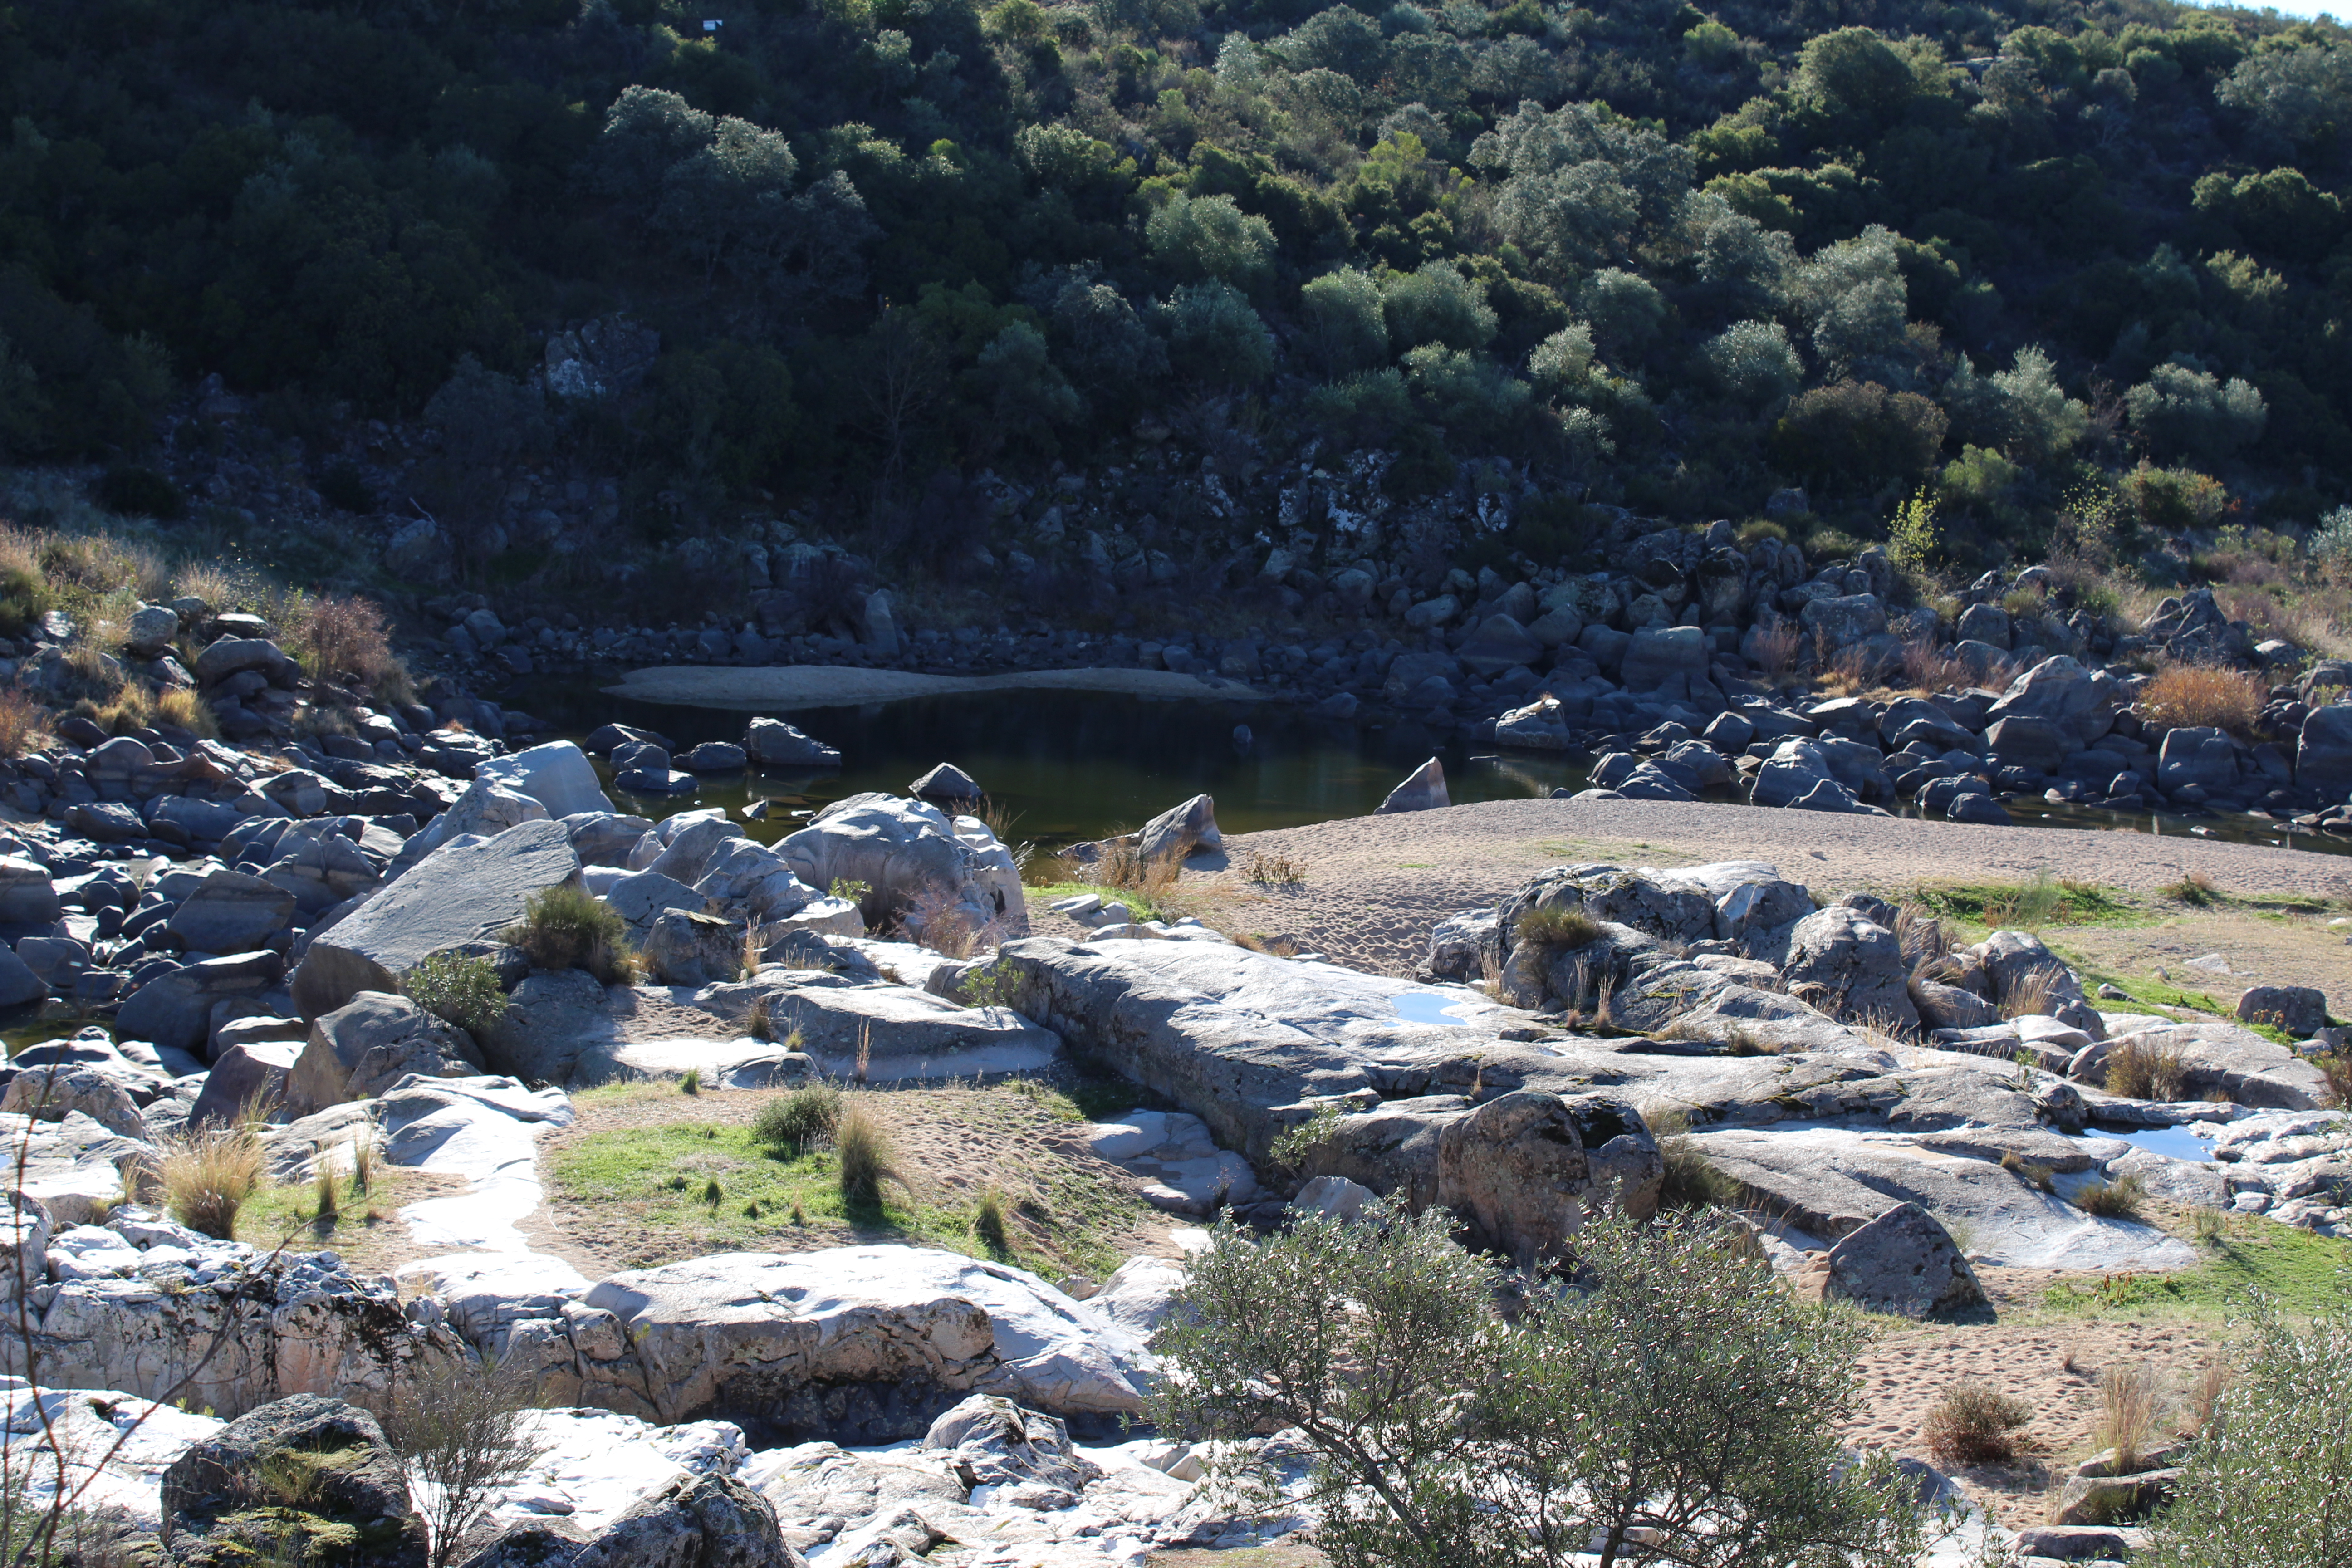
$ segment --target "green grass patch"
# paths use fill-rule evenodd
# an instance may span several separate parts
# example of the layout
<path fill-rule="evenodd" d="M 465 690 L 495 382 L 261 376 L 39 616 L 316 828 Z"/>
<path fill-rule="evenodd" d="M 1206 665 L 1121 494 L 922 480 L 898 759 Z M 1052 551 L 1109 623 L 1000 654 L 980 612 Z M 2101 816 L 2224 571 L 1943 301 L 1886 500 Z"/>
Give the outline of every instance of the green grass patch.
<path fill-rule="evenodd" d="M 1998 929 L 2038 931 L 2050 927 L 2131 927 L 2155 924 L 2159 917 L 2118 890 L 2079 880 L 2044 877 L 2019 883 L 1921 885 L 1911 889 L 1907 899 L 1942 919 L 1989 931 Z"/>
<path fill-rule="evenodd" d="M 2113 1274 L 2091 1283 L 2063 1282 L 2043 1292 L 2041 1304 L 2049 1310 L 2076 1316 L 2175 1308 L 2204 1313 L 2223 1311 L 2243 1305 L 2250 1290 L 2273 1297 L 2291 1313 L 2305 1313 L 2336 1296 L 2352 1278 L 2352 1239 L 2317 1236 L 2263 1217 L 2231 1215 L 2217 1240 L 2200 1247 L 2208 1260 L 2189 1269 Z"/>
<path fill-rule="evenodd" d="M 1001 1191 L 1006 1247 L 990 1245 L 974 1223 L 982 1193 L 945 1190 L 896 1157 L 908 1184 L 886 1182 L 879 1204 L 851 1205 L 842 1199 L 838 1156 L 825 1142 L 804 1148 L 761 1141 L 751 1126 L 683 1121 L 602 1131 L 550 1152 L 543 1167 L 551 1200 L 571 1209 L 566 1223 L 586 1234 L 641 1238 L 636 1267 L 724 1250 L 774 1251 L 881 1241 L 919 1243 L 1019 1265 L 1055 1280 L 1075 1272 L 1102 1279 L 1124 1259 L 1121 1239 L 1150 1215 L 1127 1191 L 1047 1159 L 1006 1173 Z M 953 1119 L 985 1142 L 1035 1126 L 1035 1115 L 1017 1096 L 1071 1123 L 1091 1119 L 1077 1099 L 1059 1089 L 1024 1080 L 992 1091 L 954 1096 Z M 1101 1098 L 1129 1110 L 1139 1098 L 1130 1085 L 1113 1094 L 1106 1085 Z M 625 1101 L 636 1086 L 620 1086 L 585 1095 Z"/>
<path fill-rule="evenodd" d="M 1165 910 L 1148 896 L 1135 889 L 1075 882 L 1057 882 L 1028 887 L 1025 890 L 1034 899 L 1048 902 L 1090 894 L 1100 897 L 1106 905 L 1116 902 L 1125 905 L 1138 921 L 1164 920 L 1171 918 Z"/>
<path fill-rule="evenodd" d="M 2235 997 L 2225 1000 L 2208 992 L 2192 991 L 2161 980 L 2122 976 L 2083 964 L 2069 955 L 2087 988 L 2095 993 L 2097 987 L 2105 984 L 2124 992 L 2130 1002 L 2149 1008 L 2172 1008 L 2208 1015 L 2257 1034 L 2278 1044 L 2291 1047 L 2298 1043 L 2293 1036 L 2271 1025 L 2247 1022 L 2235 1018 Z"/>

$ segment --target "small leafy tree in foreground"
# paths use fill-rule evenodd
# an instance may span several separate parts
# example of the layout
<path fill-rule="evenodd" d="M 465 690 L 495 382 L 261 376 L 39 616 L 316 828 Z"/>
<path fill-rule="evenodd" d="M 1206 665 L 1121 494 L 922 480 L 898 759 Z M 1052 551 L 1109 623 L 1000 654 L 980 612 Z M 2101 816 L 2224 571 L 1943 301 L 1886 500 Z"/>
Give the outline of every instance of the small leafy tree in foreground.
<path fill-rule="evenodd" d="M 2219 1401 L 2215 1418 L 2203 1432 L 2169 1509 L 2157 1520 L 2153 1568 L 2291 1568 L 2352 1562 L 2352 1281 L 2346 1281 L 2301 1329 L 2268 1300 L 2256 1303 L 2242 1373 Z"/>
<path fill-rule="evenodd" d="M 1343 1568 L 1521 1568 L 1590 1554 L 1603 1568 L 1628 1563 L 1696 1568 L 1801 1568 L 1913 1563 L 1926 1531 L 1913 1489 L 1885 1458 L 1850 1460 L 1834 1434 L 1859 1402 L 1852 1362 L 1865 1330 L 1848 1313 L 1792 1299 L 1761 1260 L 1737 1255 L 1706 1215 L 1645 1223 L 1614 1215 L 1579 1233 L 1573 1279 L 1539 1285 L 1513 1324 L 1494 1310 L 1500 1271 L 1452 1243 L 1449 1217 L 1435 1208 L 1416 1218 L 1382 1203 L 1356 1223 L 1319 1216 L 1255 1246 L 1228 1226 L 1201 1256 L 1159 1344 L 1171 1364 L 1151 1412 L 1166 1429 L 1224 1440 L 1296 1427 L 1314 1452 L 1311 1502 L 1323 1515 L 1316 1543 Z M 1238 1445 L 1222 1449 L 1220 1479 L 1265 1496 L 1273 1479 Z"/>

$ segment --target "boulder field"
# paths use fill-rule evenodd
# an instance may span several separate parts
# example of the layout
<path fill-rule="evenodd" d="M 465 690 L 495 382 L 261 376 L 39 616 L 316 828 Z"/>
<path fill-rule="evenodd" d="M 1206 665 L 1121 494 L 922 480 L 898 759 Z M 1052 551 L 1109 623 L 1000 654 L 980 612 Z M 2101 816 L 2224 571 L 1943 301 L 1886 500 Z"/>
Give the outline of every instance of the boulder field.
<path fill-rule="evenodd" d="M 1418 973 L 1398 978 L 1239 946 L 1206 926 L 1087 909 L 1082 941 L 1030 935 L 1014 862 L 943 773 L 929 799 L 868 794 L 835 804 L 770 848 L 718 809 L 652 822 L 612 809 L 583 752 L 562 742 L 478 756 L 428 825 L 341 813 L 327 788 L 274 774 L 208 845 L 109 855 L 27 825 L 0 867 L 16 960 L 38 988 L 112 1018 L 26 1048 L 0 1071 L 0 1126 L 20 1151 L 0 1287 L 30 1326 L 4 1363 L 60 1429 L 123 1436 L 93 1484 L 134 1519 L 172 1525 L 175 1553 L 229 1552 L 250 1521 L 228 1502 L 289 1448 L 354 1455 L 320 1517 L 371 1520 L 370 1561 L 420 1562 L 416 1500 L 365 1407 L 436 1356 L 496 1356 L 537 1379 L 548 1455 L 504 1495 L 466 1563 L 667 1563 L 689 1538 L 699 1561 L 895 1563 L 956 1541 L 986 1563 L 1133 1563 L 1157 1546 L 1239 1544 L 1304 1521 L 1245 1521 L 1198 1489 L 1200 1455 L 1122 1430 L 1160 1372 L 1151 1341 L 1185 1280 L 1181 1258 L 1137 1257 L 1100 1286 L 909 1245 L 712 1255 L 591 1279 L 525 1239 L 541 1203 L 538 1142 L 573 1121 L 571 1091 L 617 1078 L 703 1074 L 715 1093 L 851 1077 L 902 1086 L 1079 1068 L 1133 1084 L 1138 1108 L 1084 1136 L 1171 1214 L 1234 1216 L 1228 1246 L 1305 1211 L 1355 1215 L 1374 1195 L 1454 1214 L 1469 1239 L 1532 1268 L 1560 1258 L 1601 1205 L 1647 1214 L 1674 1200 L 1669 1164 L 1702 1159 L 1791 1288 L 1916 1318 L 1983 1310 L 1979 1268 L 2158 1269 L 2192 1259 L 2160 1229 L 2077 1205 L 2084 1187 L 2132 1176 L 2157 1196 L 2330 1231 L 2351 1222 L 2352 1126 L 2322 1107 L 2326 1079 L 2278 1029 L 2327 1025 L 2307 994 L 2249 994 L 2243 1023 L 2107 1012 L 2031 933 L 2000 930 L 1972 945 L 1866 894 L 1830 895 L 1747 860 L 1681 869 L 1565 864 L 1434 928 Z M 387 1279 L 338 1257 L 213 1238 L 155 1210 L 156 1172 L 176 1139 L 257 1116 L 269 1173 L 296 1183 L 359 1156 L 449 1180 L 399 1215 L 420 1257 Z M 584 967 L 537 968 L 512 928 L 555 889 L 604 907 L 646 956 L 646 975 L 608 984 Z M 419 966 L 457 955 L 506 998 L 496 1023 L 423 1004 Z M 1206 797 L 1165 813 L 1144 835 L 1188 847 L 1217 841 Z M 2141 1134 L 2181 1128 L 2211 1139 L 2213 1160 L 2171 1159 Z M 2168 1100 L 2129 1098 L 2117 1062 L 2156 1061 Z M 1295 1475 L 1307 1456 L 1279 1433 L 1260 1440 Z M 745 749 L 791 750 L 791 739 L 753 726 Z M 654 745 L 614 725 L 602 750 Z"/>

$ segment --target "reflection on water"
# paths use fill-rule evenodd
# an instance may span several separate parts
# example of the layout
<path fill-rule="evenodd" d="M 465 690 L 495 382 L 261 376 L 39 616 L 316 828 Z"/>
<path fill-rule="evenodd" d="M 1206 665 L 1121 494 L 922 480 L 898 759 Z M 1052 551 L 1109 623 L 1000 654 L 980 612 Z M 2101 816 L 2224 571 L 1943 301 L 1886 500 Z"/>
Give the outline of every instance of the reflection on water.
<path fill-rule="evenodd" d="M 769 842 L 798 826 L 794 816 L 865 790 L 903 793 L 913 780 L 941 761 L 961 767 L 1014 817 L 1014 836 L 1055 846 L 1130 829 L 1195 793 L 1214 795 L 1220 827 L 1234 834 L 1370 813 L 1404 776 L 1433 753 L 1442 759 L 1455 802 L 1547 796 L 1554 787 L 1584 788 L 1587 757 L 1492 757 L 1493 747 L 1464 748 L 1413 723 L 1375 728 L 1321 721 L 1268 704 L 1201 700 L 1153 701 L 1101 692 L 1043 690 L 982 693 L 786 712 L 793 724 L 843 752 L 840 770 L 713 776 L 695 796 L 632 800 L 633 808 L 650 817 L 722 804 L 736 811 L 762 797 L 775 802 L 770 819 L 746 824 L 754 836 Z M 514 702 L 576 738 L 608 720 L 656 730 L 684 747 L 706 740 L 741 740 L 742 712 L 618 700 L 589 688 L 524 690 Z M 1236 746 L 1232 731 L 1243 723 L 1254 733 L 1247 746 Z"/>
<path fill-rule="evenodd" d="M 1448 1006 L 1460 1005 L 1461 998 L 1436 992 L 1409 992 L 1391 998 L 1396 1012 L 1406 1021 L 1423 1024 L 1464 1026 L 1466 1021 L 1444 1011 Z"/>
<path fill-rule="evenodd" d="M 1414 721 L 1375 726 L 1318 720 L 1276 703 L 1143 700 L 1118 693 L 1044 689 L 987 692 L 780 712 L 801 729 L 842 750 L 841 770 L 709 777 L 698 795 L 632 799 L 631 807 L 650 817 L 719 805 L 736 812 L 762 798 L 773 802 L 770 818 L 746 823 L 753 837 L 772 842 L 829 802 L 866 790 L 898 793 L 940 761 L 961 766 L 1013 817 L 1013 836 L 1052 847 L 1130 829 L 1195 793 L 1213 795 L 1222 828 L 1235 833 L 1320 822 L 1370 813 L 1402 777 L 1432 754 L 1442 758 L 1455 803 L 1548 796 L 1554 788 L 1583 789 L 1592 758 L 1586 754 L 1510 752 L 1440 738 Z M 583 684 L 523 684 L 507 698 L 575 739 L 610 720 L 658 731 L 684 747 L 708 740 L 741 740 L 743 711 L 619 699 Z M 2284 825 L 2242 816 L 2198 820 L 2113 813 L 2021 797 L 2006 803 L 2021 826 L 2144 832 L 2352 855 L 2352 840 L 2304 833 L 2289 838 Z M 1232 731 L 1244 723 L 1254 734 L 1248 746 L 1236 746 Z M 1727 789 L 1706 798 L 1736 800 Z"/>
<path fill-rule="evenodd" d="M 2194 1163 L 2211 1162 L 2213 1146 L 2211 1140 L 2196 1136 L 2184 1127 L 2121 1130 L 2097 1129 L 2093 1135 L 2126 1142 L 2138 1148 L 2175 1159 Z"/>

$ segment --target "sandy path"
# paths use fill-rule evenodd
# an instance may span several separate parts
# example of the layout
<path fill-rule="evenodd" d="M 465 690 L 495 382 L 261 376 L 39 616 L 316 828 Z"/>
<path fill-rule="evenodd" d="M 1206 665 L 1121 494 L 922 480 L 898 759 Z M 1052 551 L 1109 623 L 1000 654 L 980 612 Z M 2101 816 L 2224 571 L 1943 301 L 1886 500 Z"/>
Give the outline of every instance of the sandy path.
<path fill-rule="evenodd" d="M 853 706 L 913 698 L 1030 689 L 1093 690 L 1160 700 L 1265 700 L 1267 694 L 1243 682 L 1140 668 L 1080 668 L 1024 671 L 983 677 L 961 677 L 846 667 L 792 666 L 784 667 L 656 667 L 628 671 L 606 694 L 648 701 L 748 710 Z"/>
<path fill-rule="evenodd" d="M 1388 973 L 1403 973 L 1424 953 L 1430 926 L 1460 910 L 1496 902 L 1541 868 L 1575 861 L 1668 866 L 1728 859 L 1762 859 L 1804 883 L 1898 894 L 1920 883 L 1997 883 L 2026 880 L 2041 870 L 2147 894 L 2195 871 L 2226 892 L 2352 899 L 2352 857 L 2128 832 L 2008 827 L 1748 807 L 1726 804 L 1519 800 L 1482 803 L 1428 812 L 1348 819 L 1230 837 L 1220 871 L 1187 869 L 1184 891 L 1216 903 L 1228 927 L 1294 936 L 1336 959 Z M 1305 888 L 1283 893 L 1248 886 L 1240 878 L 1254 855 L 1285 856 L 1305 867 Z"/>

